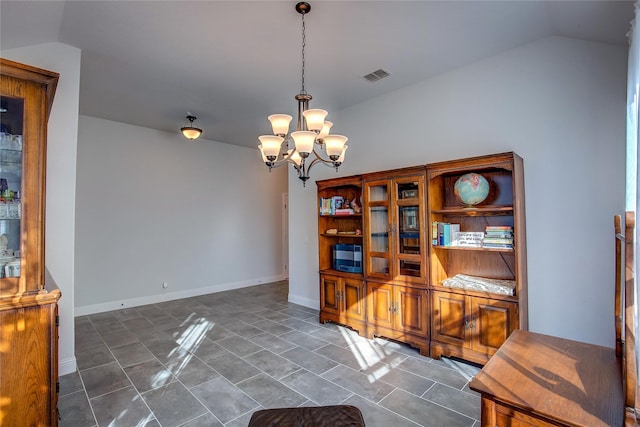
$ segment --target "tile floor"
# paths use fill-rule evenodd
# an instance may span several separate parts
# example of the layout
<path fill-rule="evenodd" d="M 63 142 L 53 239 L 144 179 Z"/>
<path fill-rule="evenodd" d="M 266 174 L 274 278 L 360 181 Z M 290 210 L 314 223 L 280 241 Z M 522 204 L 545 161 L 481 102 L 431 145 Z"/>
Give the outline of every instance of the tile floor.
<path fill-rule="evenodd" d="M 368 427 L 436 426 L 440 427 L 479 426 L 480 397 L 468 388 L 468 382 L 479 369 L 466 364 L 423 357 L 410 347 L 382 339 L 368 340 L 343 327 L 318 323 L 318 311 L 287 302 L 288 282 L 270 284 L 76 318 L 76 355 L 79 371 L 61 377 L 60 410 L 62 427 L 119 426 L 205 426 L 246 427 L 253 412 L 262 408 L 348 404 L 360 407 Z"/>

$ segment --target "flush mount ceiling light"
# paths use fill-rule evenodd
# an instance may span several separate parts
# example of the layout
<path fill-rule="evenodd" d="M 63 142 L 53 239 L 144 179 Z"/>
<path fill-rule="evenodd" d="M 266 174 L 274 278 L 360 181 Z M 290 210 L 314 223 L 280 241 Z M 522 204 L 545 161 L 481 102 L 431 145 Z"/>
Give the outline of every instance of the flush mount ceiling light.
<path fill-rule="evenodd" d="M 305 16 L 312 9 L 308 2 L 298 2 L 295 7 L 296 11 L 301 15 L 302 27 L 302 47 L 301 92 L 294 97 L 298 101 L 297 122 L 295 131 L 289 133 L 289 127 L 292 117 L 285 114 L 275 114 L 268 117 L 272 125 L 273 135 L 263 135 L 258 137 L 260 143 L 259 147 L 263 160 L 270 170 L 285 164 L 291 164 L 297 172 L 304 185 L 309 178 L 309 171 L 315 164 L 320 163 L 338 169 L 345 157 L 347 137 L 340 135 L 328 134 L 333 123 L 324 120 L 328 111 L 317 109 L 309 109 L 309 102 L 313 97 L 305 91 L 305 55 L 306 39 Z M 323 157 L 323 148 L 327 157 Z"/>
<path fill-rule="evenodd" d="M 198 118 L 187 112 L 186 120 L 188 121 L 188 125 L 185 121 L 185 125 L 180 129 L 183 135 L 187 138 L 191 140 L 195 140 L 201 135 L 203 131 L 199 127 L 194 126 L 194 121 Z"/>

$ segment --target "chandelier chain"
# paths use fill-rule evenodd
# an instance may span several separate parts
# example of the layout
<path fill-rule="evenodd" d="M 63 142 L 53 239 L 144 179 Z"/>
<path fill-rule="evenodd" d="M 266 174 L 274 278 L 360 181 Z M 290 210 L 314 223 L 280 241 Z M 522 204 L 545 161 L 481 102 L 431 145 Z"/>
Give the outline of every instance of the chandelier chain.
<path fill-rule="evenodd" d="M 320 109 L 309 109 L 309 101 L 313 98 L 305 91 L 306 51 L 306 31 L 305 14 L 311 10 L 311 5 L 305 1 L 300 1 L 296 6 L 296 11 L 301 14 L 301 92 L 295 96 L 298 105 L 297 124 L 294 131 L 290 133 L 290 124 L 293 117 L 286 114 L 272 114 L 268 118 L 272 125 L 273 135 L 262 135 L 258 137 L 260 143 L 259 148 L 264 162 L 270 171 L 285 164 L 291 164 L 296 171 L 300 180 L 305 184 L 310 178 L 309 172 L 314 165 L 320 164 L 337 169 L 343 162 L 348 140 L 346 136 L 328 133 L 333 124 L 325 119 L 327 111 Z M 325 157 L 322 151 L 327 151 Z"/>
<path fill-rule="evenodd" d="M 301 93 L 306 95 L 305 86 L 305 57 L 306 37 L 305 14 L 306 13 L 301 13 L 302 19 L 302 41 L 301 50 L 302 54 L 301 83 L 302 87 L 301 88 Z"/>

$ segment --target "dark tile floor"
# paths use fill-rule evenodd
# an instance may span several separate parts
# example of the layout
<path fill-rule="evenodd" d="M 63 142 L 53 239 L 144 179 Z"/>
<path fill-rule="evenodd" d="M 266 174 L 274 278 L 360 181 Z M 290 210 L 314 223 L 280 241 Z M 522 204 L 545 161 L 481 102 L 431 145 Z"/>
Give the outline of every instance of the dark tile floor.
<path fill-rule="evenodd" d="M 468 388 L 468 381 L 479 371 L 475 367 L 445 359 L 435 360 L 420 356 L 413 348 L 382 339 L 368 340 L 343 327 L 318 323 L 318 311 L 287 302 L 288 282 L 270 284 L 76 318 L 76 355 L 79 371 L 62 377 L 59 407 L 62 427 L 119 426 L 205 426 L 246 427 L 253 411 L 264 408 L 348 404 L 360 407 L 368 427 L 434 426 L 438 427 L 479 426 L 480 397 Z"/>

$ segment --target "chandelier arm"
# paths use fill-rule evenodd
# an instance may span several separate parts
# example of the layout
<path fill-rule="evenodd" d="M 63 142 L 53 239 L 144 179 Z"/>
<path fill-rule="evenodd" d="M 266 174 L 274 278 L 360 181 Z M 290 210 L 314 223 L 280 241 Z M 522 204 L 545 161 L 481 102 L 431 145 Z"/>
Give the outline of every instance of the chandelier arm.
<path fill-rule="evenodd" d="M 307 173 L 309 173 L 312 167 L 317 164 L 320 163 L 324 164 L 329 167 L 335 167 L 334 161 L 326 160 L 320 157 L 316 157 L 309 165 L 307 169 L 306 168 Z"/>
<path fill-rule="evenodd" d="M 313 164 L 321 162 L 325 164 L 333 166 L 334 165 L 334 161 L 327 159 L 323 158 L 321 154 L 314 147 L 313 152 L 315 156 L 315 158 L 312 163 Z"/>
<path fill-rule="evenodd" d="M 268 165 L 270 169 L 278 168 L 292 161 L 288 160 L 289 159 L 281 159 L 273 162 L 272 161 L 270 166 Z"/>

